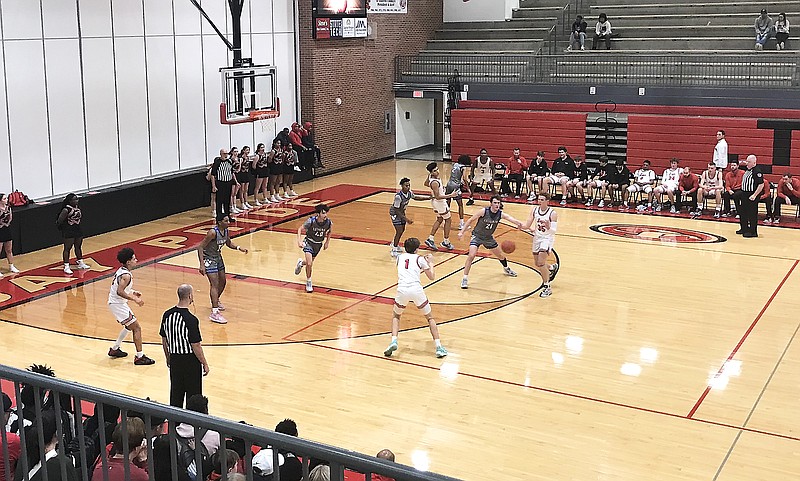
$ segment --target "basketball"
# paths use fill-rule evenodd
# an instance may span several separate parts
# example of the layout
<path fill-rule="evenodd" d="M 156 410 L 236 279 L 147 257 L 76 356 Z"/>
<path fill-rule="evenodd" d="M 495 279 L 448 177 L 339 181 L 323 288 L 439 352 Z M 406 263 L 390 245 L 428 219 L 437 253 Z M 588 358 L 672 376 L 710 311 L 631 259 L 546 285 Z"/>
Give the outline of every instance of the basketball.
<path fill-rule="evenodd" d="M 514 242 L 509 240 L 504 240 L 506 241 L 501 242 L 501 250 L 505 253 L 510 253 L 514 252 L 516 247 Z"/>

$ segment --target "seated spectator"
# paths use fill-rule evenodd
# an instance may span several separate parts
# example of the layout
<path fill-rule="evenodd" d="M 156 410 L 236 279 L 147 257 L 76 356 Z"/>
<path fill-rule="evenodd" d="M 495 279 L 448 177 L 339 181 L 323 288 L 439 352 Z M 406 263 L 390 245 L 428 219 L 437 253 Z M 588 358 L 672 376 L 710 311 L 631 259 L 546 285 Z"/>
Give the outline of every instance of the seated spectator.
<path fill-rule="evenodd" d="M 535 160 L 529 164 L 527 175 L 527 186 L 529 194 L 527 201 L 532 203 L 536 198 L 536 192 L 541 192 L 543 188 L 543 180 L 548 176 L 549 172 L 548 164 L 544 158 L 545 152 L 543 151 L 538 151 Z"/>
<path fill-rule="evenodd" d="M 212 469 L 205 481 L 217 481 L 221 479 L 224 470 L 229 480 L 231 475 L 238 472 L 240 457 L 236 452 L 230 449 L 221 449 L 211 457 L 211 461 Z M 223 465 L 223 459 L 224 461 L 224 468 Z"/>
<path fill-rule="evenodd" d="M 742 180 L 744 173 L 739 167 L 738 161 L 733 160 L 729 162 L 729 169 L 724 175 L 724 190 L 722 195 L 723 199 L 723 210 L 722 217 L 736 216 L 741 206 L 741 195 Z M 731 199 L 734 204 L 733 209 L 731 209 Z"/>
<path fill-rule="evenodd" d="M 700 177 L 700 186 L 698 190 L 697 208 L 691 215 L 698 216 L 702 215 L 703 205 L 703 200 L 714 198 L 716 202 L 715 209 L 714 218 L 720 218 L 722 209 L 722 200 L 723 184 L 721 171 L 717 170 L 716 166 L 713 162 L 709 162 L 707 171 L 704 171 Z"/>
<path fill-rule="evenodd" d="M 656 175 L 650 166 L 651 164 L 649 160 L 644 160 L 641 168 L 636 170 L 633 176 L 634 181 L 623 193 L 623 206 L 626 210 L 629 207 L 628 200 L 632 194 L 640 192 L 646 194 L 648 199 L 646 208 L 652 210 L 652 200 L 653 184 L 656 179 Z M 645 211 L 644 206 L 637 206 L 637 211 Z"/>
<path fill-rule="evenodd" d="M 661 185 L 654 188 L 653 195 L 659 199 L 665 194 L 667 195 L 670 206 L 670 213 L 677 213 L 675 194 L 678 189 L 679 182 L 682 171 L 678 166 L 679 162 L 678 158 L 672 158 L 670 162 L 670 167 L 664 170 L 661 180 Z M 662 207 L 661 203 L 657 200 L 656 202 L 655 211 L 661 211 Z"/>
<path fill-rule="evenodd" d="M 551 185 L 561 185 L 562 196 L 560 205 L 567 205 L 567 185 L 570 180 L 575 177 L 574 168 L 575 164 L 572 158 L 568 155 L 566 147 L 560 146 L 558 149 L 559 157 L 553 161 L 551 174 L 544 179 L 543 186 L 543 192 L 548 192 Z"/>
<path fill-rule="evenodd" d="M 378 458 L 395 463 L 395 455 L 391 450 L 387 449 L 382 449 L 384 450 L 379 451 L 376 456 Z M 372 474 L 372 481 L 396 481 L 392 478 L 378 474 Z"/>
<path fill-rule="evenodd" d="M 172 466 L 170 440 L 168 435 L 164 434 L 156 437 L 153 442 L 153 449 L 152 453 L 153 459 L 154 481 L 190 481 L 187 466 L 184 465 L 178 451 L 178 468 L 177 470 L 178 478 L 173 480 L 172 475 Z M 176 450 L 180 448 L 178 443 Z"/>
<path fill-rule="evenodd" d="M 776 50 L 785 50 L 786 48 L 785 42 L 788 40 L 789 34 L 790 25 L 785 13 L 781 12 L 778 16 L 778 20 L 775 22 L 774 26 L 776 42 Z"/>
<path fill-rule="evenodd" d="M 6 432 L 5 437 L 6 445 L 4 446 L 3 440 L 0 436 L 0 481 L 4 481 L 13 479 L 18 459 L 20 458 L 21 452 L 20 438 L 16 433 Z M 12 402 L 8 394 L 2 393 L 2 405 L 3 409 L 2 420 L 2 425 L 0 428 L 7 431 L 7 425 L 8 425 L 12 409 Z M 10 473 L 5 473 L 5 466 L 4 451 L 8 452 Z"/>
<path fill-rule="evenodd" d="M 116 426 L 112 435 L 112 444 L 107 461 L 106 470 L 107 468 L 108 481 L 147 481 L 149 477 L 146 471 L 147 447 L 145 441 L 145 424 L 140 418 L 130 417 L 126 419 L 125 430 L 121 423 Z M 97 462 L 92 475 L 93 480 L 104 480 L 104 467 L 102 462 Z M 127 438 L 129 452 L 125 455 L 124 446 L 124 438 Z M 128 464 L 129 477 L 125 477 L 125 464 Z"/>
<path fill-rule="evenodd" d="M 765 219 L 765 224 L 769 224 L 772 222 L 767 222 L 767 220 L 772 219 L 773 215 L 772 207 L 773 205 L 772 186 L 765 176 L 763 183 L 763 188 L 759 198 L 759 203 L 763 203 L 765 207 L 766 214 Z"/>
<path fill-rule="evenodd" d="M 686 196 L 690 200 L 689 207 L 690 211 L 697 202 L 697 192 L 699 188 L 699 180 L 697 176 L 691 172 L 691 167 L 687 166 L 683 168 L 683 173 L 680 178 L 678 191 L 677 194 L 677 213 L 680 213 L 683 203 L 683 196 Z"/>
<path fill-rule="evenodd" d="M 613 165 L 609 165 L 607 156 L 601 156 L 599 159 L 599 165 L 588 184 L 589 197 L 585 205 L 588 207 L 592 207 L 594 200 L 593 195 L 599 188 L 600 192 L 598 207 L 602 208 L 605 206 L 605 202 L 604 202 L 609 175 L 615 167 Z"/>
<path fill-rule="evenodd" d="M 773 19 L 769 16 L 766 8 L 763 8 L 760 15 L 756 19 L 754 23 L 755 33 L 755 50 L 759 51 L 763 50 L 764 45 L 771 36 L 773 32 L 774 26 Z"/>
<path fill-rule="evenodd" d="M 610 22 L 609 22 L 605 13 L 601 13 L 595 28 L 595 34 L 593 38 L 592 50 L 596 49 L 599 42 L 604 41 L 606 45 L 606 49 L 610 49 L 611 45 L 612 31 Z"/>
<path fill-rule="evenodd" d="M 577 193 L 579 193 L 582 200 L 585 201 L 586 197 L 585 196 L 584 189 L 588 186 L 589 180 L 588 166 L 583 160 L 582 156 L 576 156 L 574 160 L 574 174 L 572 179 L 567 184 L 568 194 L 573 200 L 577 200 Z"/>
<path fill-rule="evenodd" d="M 283 460 L 279 467 L 279 473 L 281 481 L 299 481 L 303 478 L 302 471 L 302 464 L 298 457 L 293 453 L 287 450 L 279 449 L 278 451 L 279 455 Z M 275 432 L 291 436 L 297 437 L 299 433 L 295 421 L 287 418 L 277 424 L 275 428 Z"/>
<path fill-rule="evenodd" d="M 614 201 L 614 193 L 617 192 L 624 204 L 620 203 L 620 207 L 622 209 L 627 208 L 627 190 L 633 176 L 633 175 L 627 167 L 623 159 L 618 159 L 616 162 L 615 167 L 610 173 L 608 180 L 607 190 L 610 198 Z M 620 200 L 615 201 L 620 202 Z"/>
<path fill-rule="evenodd" d="M 24 462 L 18 462 L 14 480 L 22 480 L 26 475 L 30 481 L 43 481 L 46 469 L 48 481 L 78 481 L 79 476 L 69 458 L 55 450 L 61 441 L 58 437 L 57 430 L 57 418 L 55 412 L 51 410 L 41 411 L 41 417 L 25 429 L 25 436 L 26 444 L 24 448 L 24 454 L 28 469 L 27 473 L 23 472 Z M 40 428 L 44 442 L 44 446 L 40 446 L 39 435 Z M 62 478 L 62 468 L 66 476 Z"/>
<path fill-rule="evenodd" d="M 308 481 L 330 481 L 330 466 L 322 464 L 315 467 L 309 474 Z"/>
<path fill-rule="evenodd" d="M 574 45 L 577 49 L 578 45 L 581 50 L 585 50 L 585 44 L 587 24 L 583 19 L 582 15 L 577 15 L 575 20 L 572 25 L 572 30 L 570 35 L 569 44 L 566 51 L 572 51 Z"/>
<path fill-rule="evenodd" d="M 311 154 L 311 159 L 312 167 L 319 168 L 324 168 L 321 158 L 321 152 L 315 140 L 315 130 L 311 122 L 307 121 L 301 130 L 301 136 L 303 144 Z"/>
<path fill-rule="evenodd" d="M 771 220 L 771 223 L 776 225 L 780 223 L 781 211 L 781 205 L 785 204 L 788 206 L 797 205 L 800 201 L 800 179 L 794 177 L 789 173 L 785 173 L 778 183 Z M 765 223 L 770 223 L 770 218 L 766 218 Z"/>
<path fill-rule="evenodd" d="M 510 182 L 515 182 L 515 198 L 519 198 L 520 196 L 522 186 L 525 181 L 525 175 L 524 173 L 528 167 L 528 160 L 524 157 L 520 155 L 520 150 L 518 147 L 513 150 L 513 155 L 506 160 L 506 174 L 502 180 L 500 190 L 502 194 L 511 194 Z"/>
<path fill-rule="evenodd" d="M 280 132 L 278 133 L 276 137 L 273 141 L 273 145 L 274 145 L 276 140 L 279 140 L 282 146 L 285 145 L 290 145 L 291 141 L 289 136 L 290 132 L 290 128 L 285 128 Z"/>
<path fill-rule="evenodd" d="M 492 194 L 497 194 L 494 184 L 494 164 L 486 149 L 481 149 L 480 154 L 475 160 L 472 165 L 472 182 L 470 191 L 475 192 L 477 188 L 481 187 L 484 191 L 488 190 Z M 474 205 L 474 200 L 472 195 L 465 205 Z"/>
<path fill-rule="evenodd" d="M 186 410 L 208 415 L 209 414 L 208 405 L 208 398 L 200 394 L 195 394 L 186 400 Z M 210 457 L 220 448 L 220 436 L 218 432 L 208 430 L 201 439 L 202 443 L 206 448 Z M 194 439 L 194 427 L 185 423 L 181 423 L 176 426 L 176 432 L 179 437 Z"/>

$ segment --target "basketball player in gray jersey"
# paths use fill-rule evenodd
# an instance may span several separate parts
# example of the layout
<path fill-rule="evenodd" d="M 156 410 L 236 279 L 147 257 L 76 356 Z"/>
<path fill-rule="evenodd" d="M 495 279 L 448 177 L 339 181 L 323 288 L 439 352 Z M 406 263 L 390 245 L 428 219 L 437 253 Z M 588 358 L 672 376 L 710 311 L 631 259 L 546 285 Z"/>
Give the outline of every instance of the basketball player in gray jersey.
<path fill-rule="evenodd" d="M 505 274 L 512 277 L 518 276 L 508 265 L 507 258 L 500 248 L 493 235 L 501 220 L 505 220 L 515 225 L 519 228 L 523 223 L 502 211 L 502 202 L 499 196 L 493 195 L 490 206 L 479 210 L 470 218 L 464 227 L 459 230 L 458 235 L 460 240 L 463 236 L 465 231 L 474 225 L 468 253 L 464 269 L 464 273 L 461 284 L 462 289 L 468 289 L 468 277 L 471 266 L 479 248 L 483 246 L 491 250 L 498 259 L 503 267 Z"/>
<path fill-rule="evenodd" d="M 467 155 L 461 155 L 458 159 L 452 166 L 449 180 L 445 187 L 445 194 L 458 193 L 456 197 L 453 198 L 456 202 L 458 206 L 459 224 L 459 229 L 463 228 L 465 212 L 461 193 L 462 186 L 466 186 L 471 198 L 472 194 L 469 188 L 470 183 L 469 181 L 467 167 L 471 166 L 471 158 Z"/>
<path fill-rule="evenodd" d="M 225 267 L 221 252 L 223 245 L 247 254 L 247 249 L 233 244 L 229 236 L 228 227 L 230 223 L 230 218 L 228 214 L 222 214 L 217 219 L 217 225 L 208 232 L 197 248 L 200 263 L 199 272 L 208 278 L 210 285 L 210 295 L 212 307 L 212 312 L 209 318 L 213 322 L 226 325 L 227 321 L 219 312 L 225 309 L 219 301 L 226 285 Z"/>
<path fill-rule="evenodd" d="M 312 269 L 314 260 L 321 250 L 326 250 L 328 249 L 332 226 L 332 222 L 328 217 L 329 207 L 324 204 L 320 204 L 315 207 L 316 215 L 309 218 L 297 229 L 297 242 L 299 247 L 303 250 L 304 258 L 299 258 L 294 271 L 295 275 L 299 275 L 304 265 L 305 267 L 307 280 L 305 290 L 309 293 L 313 292 L 312 277 Z M 303 240 L 303 233 L 305 233 L 305 237 Z"/>
<path fill-rule="evenodd" d="M 402 251 L 399 246 L 400 239 L 405 230 L 406 224 L 413 224 L 413 220 L 406 217 L 405 210 L 411 200 L 430 200 L 432 196 L 415 194 L 410 189 L 410 178 L 404 178 L 400 180 L 401 190 L 396 193 L 393 202 L 390 206 L 389 213 L 392 223 L 395 229 L 395 235 L 391 245 L 391 255 L 396 258 Z"/>

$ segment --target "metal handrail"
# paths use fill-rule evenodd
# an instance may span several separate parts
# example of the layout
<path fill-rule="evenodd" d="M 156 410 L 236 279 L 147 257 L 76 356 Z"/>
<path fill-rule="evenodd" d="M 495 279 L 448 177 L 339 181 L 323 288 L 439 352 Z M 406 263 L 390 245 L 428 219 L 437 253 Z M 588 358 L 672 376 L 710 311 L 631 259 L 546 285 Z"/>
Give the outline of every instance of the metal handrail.
<path fill-rule="evenodd" d="M 193 412 L 85 385 L 0 365 L 0 380 L 9 380 L 15 384 L 15 395 L 19 400 L 20 384 L 32 386 L 38 390 L 50 390 L 57 397 L 66 395 L 75 398 L 76 418 L 80 418 L 80 401 L 91 401 L 98 405 L 105 404 L 117 407 L 124 411 L 143 413 L 147 419 L 167 419 L 170 429 L 170 435 L 174 434 L 174 426 L 181 422 L 195 427 L 195 433 L 201 431 L 215 431 L 223 435 L 243 439 L 246 445 L 272 446 L 277 467 L 277 449 L 284 449 L 304 458 L 313 458 L 325 460 L 331 464 L 331 480 L 341 481 L 343 467 L 363 473 L 373 473 L 407 481 L 455 481 L 456 478 L 420 471 L 408 466 L 383 461 L 377 458 L 343 449 L 278 433 L 265 429 Z M 247 479 L 252 481 L 252 471 L 248 469 Z M 148 459 L 152 454 L 152 446 L 148 446 Z M 37 402 L 37 414 L 42 414 Z M 79 436 L 83 434 L 82 429 L 78 429 Z"/>

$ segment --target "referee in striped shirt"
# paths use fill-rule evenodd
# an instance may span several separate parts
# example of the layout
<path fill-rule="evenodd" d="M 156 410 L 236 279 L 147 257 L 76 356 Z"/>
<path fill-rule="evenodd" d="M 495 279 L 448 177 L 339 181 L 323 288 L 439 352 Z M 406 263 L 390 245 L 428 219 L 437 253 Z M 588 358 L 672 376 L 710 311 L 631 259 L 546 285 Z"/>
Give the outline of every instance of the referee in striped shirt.
<path fill-rule="evenodd" d="M 193 286 L 183 283 L 177 290 L 179 300 L 177 305 L 164 313 L 160 329 L 160 334 L 167 365 L 170 372 L 170 405 L 181 408 L 185 400 L 195 394 L 202 394 L 202 377 L 208 374 L 210 370 L 202 349 L 198 318 L 189 311 L 189 307 L 193 302 Z"/>
<path fill-rule="evenodd" d="M 740 230 L 735 232 L 746 238 L 754 238 L 758 237 L 757 231 L 758 213 L 758 205 L 760 196 L 764 187 L 764 177 L 760 168 L 757 164 L 757 159 L 755 155 L 749 155 L 746 160 L 747 169 L 742 179 L 742 192 L 740 218 Z"/>
<path fill-rule="evenodd" d="M 238 184 L 233 173 L 233 165 L 227 150 L 223 148 L 220 151 L 220 155 L 214 159 L 211 170 L 212 192 L 216 193 L 216 218 L 224 214 L 231 215 L 231 199 L 232 187 L 234 183 Z"/>

